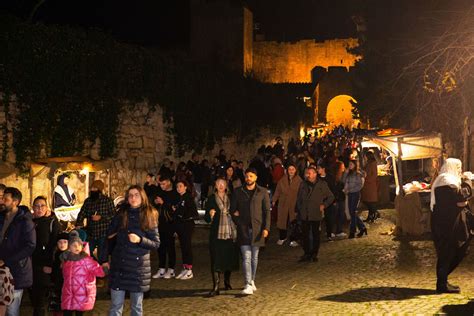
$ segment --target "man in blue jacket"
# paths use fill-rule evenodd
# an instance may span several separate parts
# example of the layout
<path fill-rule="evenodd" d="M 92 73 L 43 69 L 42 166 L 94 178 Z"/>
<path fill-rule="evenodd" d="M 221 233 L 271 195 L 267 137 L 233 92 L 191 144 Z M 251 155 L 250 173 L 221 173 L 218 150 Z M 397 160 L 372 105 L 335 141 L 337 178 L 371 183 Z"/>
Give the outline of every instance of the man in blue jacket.
<path fill-rule="evenodd" d="M 7 307 L 6 316 L 18 316 L 20 313 L 20 308 L 23 290 L 31 287 L 33 282 L 32 262 L 31 257 L 35 249 L 36 241 L 35 227 L 32 220 L 32 216 L 28 208 L 24 206 L 20 206 L 22 195 L 18 189 L 11 187 L 7 187 L 4 191 L 2 200 L 0 198 L 0 266 L 5 265 L 9 268 L 14 279 L 15 285 L 14 300 L 12 304 Z"/>

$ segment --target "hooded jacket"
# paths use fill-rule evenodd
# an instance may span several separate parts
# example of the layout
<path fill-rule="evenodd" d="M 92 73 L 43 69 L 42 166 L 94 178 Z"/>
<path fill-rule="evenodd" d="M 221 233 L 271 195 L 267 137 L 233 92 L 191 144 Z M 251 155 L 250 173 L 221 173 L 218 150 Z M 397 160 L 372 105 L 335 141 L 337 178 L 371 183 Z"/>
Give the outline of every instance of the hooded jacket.
<path fill-rule="evenodd" d="M 15 289 L 22 289 L 31 287 L 33 282 L 32 261 L 31 257 L 36 247 L 36 237 L 35 228 L 30 211 L 26 206 L 19 206 L 17 213 L 8 227 L 3 238 L 0 242 L 0 260 L 3 260 L 11 272 L 15 281 Z M 5 213 L 0 216 L 0 230 L 3 226 L 5 218 Z"/>
<path fill-rule="evenodd" d="M 87 311 L 92 310 L 94 306 L 96 297 L 96 277 L 103 277 L 105 274 L 101 266 L 91 257 L 86 252 L 82 252 L 78 255 L 74 255 L 66 251 L 63 255 L 64 260 L 62 269 L 64 281 L 62 291 L 61 306 L 62 310 Z"/>

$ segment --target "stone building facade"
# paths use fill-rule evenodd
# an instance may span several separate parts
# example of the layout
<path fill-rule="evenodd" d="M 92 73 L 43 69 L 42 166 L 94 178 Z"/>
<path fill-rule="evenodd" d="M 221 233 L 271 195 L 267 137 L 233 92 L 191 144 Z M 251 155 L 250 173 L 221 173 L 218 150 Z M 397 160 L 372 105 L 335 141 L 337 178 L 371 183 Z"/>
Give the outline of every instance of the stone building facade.
<path fill-rule="evenodd" d="M 254 23 L 252 11 L 239 1 L 221 0 L 191 0 L 191 55 L 200 61 L 217 62 L 243 75 L 250 74 L 260 81 L 268 83 L 290 84 L 297 83 L 306 83 L 313 84 L 313 95 L 301 95 L 301 97 L 311 97 L 314 111 L 314 123 L 325 122 L 328 103 L 332 98 L 337 97 L 337 90 L 352 91 L 352 87 L 348 87 L 346 83 L 351 83 L 351 70 L 362 57 L 352 53 L 351 50 L 359 45 L 359 40 L 355 38 L 338 38 L 321 41 L 313 39 L 308 39 L 291 42 L 266 41 L 263 34 L 254 34 Z M 320 82 L 322 78 L 314 77 L 313 69 L 322 69 L 329 74 Z M 340 90 L 339 85 L 343 86 Z"/>
<path fill-rule="evenodd" d="M 158 106 L 154 111 L 144 102 L 127 108 L 120 116 L 119 127 L 116 135 L 117 139 L 117 146 L 116 155 L 110 158 L 112 165 L 110 172 L 110 193 L 113 198 L 124 194 L 125 190 L 132 184 L 143 184 L 147 173 L 151 172 L 156 173 L 161 165 L 164 158 L 168 158 L 177 165 L 181 161 L 188 162 L 193 152 L 186 152 L 184 156 L 180 157 L 173 151 L 174 145 L 174 137 L 170 132 L 170 126 L 165 122 L 162 109 Z M 42 195 L 52 198 L 54 181 L 51 174 L 42 173 L 32 178 L 30 174 L 19 174 L 18 170 L 14 170 L 15 156 L 13 146 L 13 122 L 17 113 L 15 104 L 13 101 L 8 108 L 0 104 L 0 147 L 4 158 L 0 165 L 0 183 L 18 188 L 23 194 L 23 204 L 30 205 L 35 196 Z M 210 162 L 217 155 L 220 149 L 224 149 L 229 157 L 233 156 L 244 161 L 245 165 L 254 157 L 258 148 L 263 144 L 267 145 L 272 144 L 277 136 L 283 137 L 285 145 L 291 137 L 297 137 L 297 127 L 292 131 L 288 131 L 282 134 L 274 134 L 267 130 L 262 130 L 260 137 L 253 142 L 238 144 L 236 138 L 226 138 L 212 150 L 202 153 L 202 158 L 207 158 Z M 85 199 L 85 179 L 82 175 L 73 180 L 72 186 L 77 193 L 79 202 Z M 100 142 L 96 142 L 85 147 L 81 155 L 89 157 L 94 160 L 99 160 Z M 109 175 L 106 171 L 91 174 L 90 183 L 95 179 L 101 179 L 108 187 Z M 48 156 L 47 152 L 43 152 L 44 157 Z"/>

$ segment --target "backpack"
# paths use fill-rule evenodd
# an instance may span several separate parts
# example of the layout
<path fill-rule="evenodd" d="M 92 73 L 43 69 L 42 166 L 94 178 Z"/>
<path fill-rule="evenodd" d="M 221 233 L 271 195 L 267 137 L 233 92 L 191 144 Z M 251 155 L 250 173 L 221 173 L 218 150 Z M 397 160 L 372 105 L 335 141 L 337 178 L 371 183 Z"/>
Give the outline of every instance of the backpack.
<path fill-rule="evenodd" d="M 9 305 L 13 302 L 14 296 L 14 280 L 9 268 L 5 266 L 1 266 L 3 267 L 0 267 L 0 305 L 4 305 L 8 306 Z"/>

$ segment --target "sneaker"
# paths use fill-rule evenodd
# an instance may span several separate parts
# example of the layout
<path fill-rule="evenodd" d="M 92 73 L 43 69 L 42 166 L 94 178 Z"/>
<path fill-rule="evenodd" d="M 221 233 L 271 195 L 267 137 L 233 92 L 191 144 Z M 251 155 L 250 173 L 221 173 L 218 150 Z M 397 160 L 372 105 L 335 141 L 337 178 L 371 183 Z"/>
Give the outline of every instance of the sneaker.
<path fill-rule="evenodd" d="M 167 269 L 161 268 L 160 268 L 157 273 L 156 273 L 151 277 L 155 279 L 160 278 L 164 278 L 166 270 Z"/>
<path fill-rule="evenodd" d="M 286 239 L 281 240 L 283 239 L 281 239 L 277 241 L 276 244 L 280 246 L 281 246 L 285 243 Z"/>
<path fill-rule="evenodd" d="M 300 245 L 295 241 L 291 241 L 289 245 L 291 247 L 297 247 Z"/>
<path fill-rule="evenodd" d="M 174 269 L 171 269 L 169 267 L 164 275 L 164 279 L 168 279 L 176 277 L 175 276 L 175 274 Z"/>
<path fill-rule="evenodd" d="M 247 284 L 241 292 L 241 294 L 246 295 L 252 295 L 254 291 L 253 290 L 251 285 Z"/>
<path fill-rule="evenodd" d="M 343 232 L 336 234 L 336 237 L 339 238 L 346 238 L 347 236 L 347 234 Z"/>
<path fill-rule="evenodd" d="M 255 284 L 255 281 L 254 282 L 252 279 L 251 284 L 252 289 L 254 292 L 257 291 L 257 288 Z"/>
<path fill-rule="evenodd" d="M 176 276 L 175 277 L 176 279 L 180 279 L 187 273 L 186 269 L 184 269 Z"/>
<path fill-rule="evenodd" d="M 180 280 L 186 280 L 191 279 L 193 278 L 193 274 L 192 270 L 185 269 L 180 275 L 181 275 Z"/>

